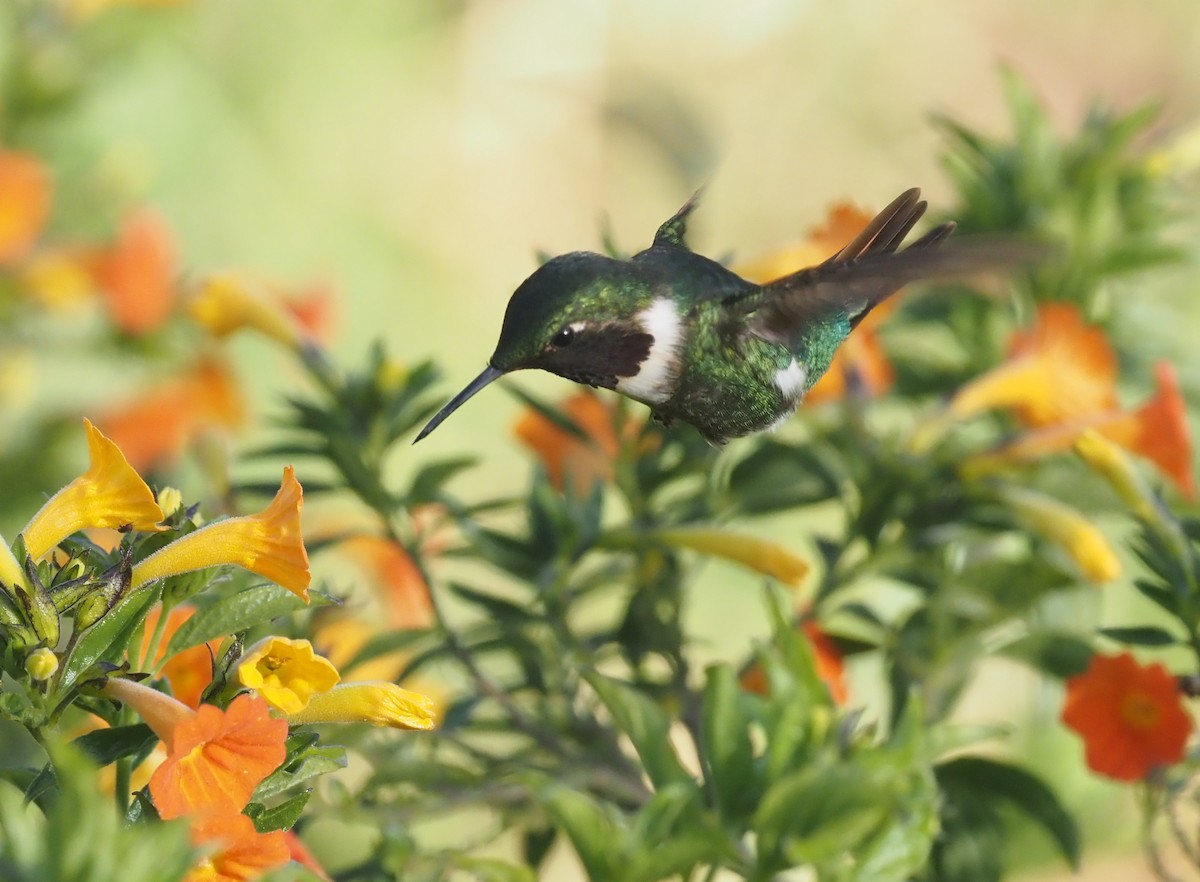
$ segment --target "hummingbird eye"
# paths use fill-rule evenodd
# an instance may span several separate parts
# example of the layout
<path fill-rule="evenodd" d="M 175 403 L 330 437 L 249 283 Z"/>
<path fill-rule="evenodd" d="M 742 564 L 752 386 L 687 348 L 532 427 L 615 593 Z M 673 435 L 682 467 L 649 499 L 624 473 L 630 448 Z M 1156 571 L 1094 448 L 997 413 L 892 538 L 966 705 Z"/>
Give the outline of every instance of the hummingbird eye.
<path fill-rule="evenodd" d="M 569 325 L 560 329 L 551 341 L 551 345 L 557 348 L 569 345 L 575 337 L 575 328 Z"/>

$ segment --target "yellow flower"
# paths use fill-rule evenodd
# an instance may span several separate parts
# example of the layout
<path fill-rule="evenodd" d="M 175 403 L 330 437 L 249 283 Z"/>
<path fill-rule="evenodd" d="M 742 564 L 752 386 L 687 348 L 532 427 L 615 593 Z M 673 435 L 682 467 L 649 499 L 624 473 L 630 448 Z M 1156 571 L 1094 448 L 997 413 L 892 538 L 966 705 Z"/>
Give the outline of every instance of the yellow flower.
<path fill-rule="evenodd" d="M 337 669 L 327 659 L 315 654 L 310 641 L 301 639 L 296 640 L 273 636 L 260 641 L 246 651 L 237 665 L 236 674 L 238 683 L 259 693 L 273 709 L 285 714 L 292 714 L 302 711 L 309 703 L 314 694 L 326 692 L 341 680 Z"/>
<path fill-rule="evenodd" d="M 185 306 L 189 316 L 216 337 L 223 338 L 242 328 L 252 328 L 292 349 L 300 349 L 308 340 L 297 319 L 277 299 L 273 301 L 263 289 L 247 278 L 233 275 L 216 275 L 204 280 Z"/>
<path fill-rule="evenodd" d="M 1113 581 L 1121 575 L 1121 564 L 1110 544 L 1101 531 L 1077 510 L 1054 499 L 1026 489 L 1009 486 L 1001 489 L 1000 497 L 1029 528 L 1060 547 L 1091 581 L 1099 583 Z"/>
<path fill-rule="evenodd" d="M 64 311 L 90 300 L 93 294 L 92 280 L 80 254 L 70 249 L 43 250 L 32 256 L 22 270 L 21 278 L 25 294 L 47 310 Z"/>
<path fill-rule="evenodd" d="M 656 531 L 648 534 L 650 538 L 678 548 L 685 548 L 732 561 L 774 578 L 793 589 L 799 589 L 809 570 L 807 562 L 789 549 L 777 543 L 756 537 L 710 528 L 681 527 Z"/>
<path fill-rule="evenodd" d="M 403 729 L 426 730 L 434 728 L 436 721 L 436 711 L 433 701 L 426 695 L 405 689 L 393 683 L 380 681 L 342 683 L 327 691 L 314 695 L 305 709 L 287 717 L 289 723 L 300 724 L 339 722 L 367 722 L 376 725 Z"/>
<path fill-rule="evenodd" d="M 84 423 L 88 438 L 90 465 L 87 471 L 53 496 L 33 517 L 22 532 L 28 553 L 36 560 L 68 536 L 85 528 L 96 527 L 153 532 L 166 529 L 157 523 L 165 518 L 149 487 L 129 464 L 121 450 L 85 418 Z"/>
<path fill-rule="evenodd" d="M 166 546 L 135 565 L 132 571 L 132 589 L 137 588 L 150 582 L 178 574 L 224 564 L 237 564 L 295 593 L 307 602 L 310 577 L 308 558 L 301 531 L 302 488 L 295 476 L 293 467 L 286 466 L 278 493 L 268 507 L 258 514 L 227 519 L 210 524 Z"/>

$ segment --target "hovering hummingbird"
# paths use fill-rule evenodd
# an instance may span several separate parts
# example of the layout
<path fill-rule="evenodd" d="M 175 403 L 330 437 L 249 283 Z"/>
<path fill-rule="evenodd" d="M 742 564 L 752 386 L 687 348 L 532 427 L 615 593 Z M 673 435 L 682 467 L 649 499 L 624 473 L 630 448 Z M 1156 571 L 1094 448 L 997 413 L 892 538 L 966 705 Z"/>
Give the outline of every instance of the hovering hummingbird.
<path fill-rule="evenodd" d="M 415 439 L 419 442 L 478 391 L 509 372 L 537 367 L 582 384 L 614 390 L 649 406 L 659 422 L 688 422 L 714 445 L 778 425 L 795 411 L 803 397 L 828 368 L 839 345 L 873 308 L 907 283 L 920 279 L 1002 269 L 1037 258 L 1039 250 L 1026 243 L 994 239 L 945 241 L 955 228 L 952 222 L 937 226 L 902 250 L 898 247 L 927 209 L 917 187 L 904 192 L 874 218 L 859 235 L 825 262 L 758 286 L 717 262 L 690 250 L 685 243 L 687 219 L 696 206 L 698 193 L 658 229 L 651 246 L 625 261 L 589 252 L 568 253 L 547 261 L 519 286 L 509 301 L 496 348 L 486 368 L 428 422 Z"/>

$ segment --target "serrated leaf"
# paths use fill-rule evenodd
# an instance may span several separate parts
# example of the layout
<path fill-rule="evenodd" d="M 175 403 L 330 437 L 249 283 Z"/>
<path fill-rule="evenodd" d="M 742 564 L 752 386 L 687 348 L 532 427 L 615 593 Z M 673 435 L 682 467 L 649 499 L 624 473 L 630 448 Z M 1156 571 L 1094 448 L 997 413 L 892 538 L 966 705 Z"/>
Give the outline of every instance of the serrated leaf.
<path fill-rule="evenodd" d="M 1065 810 L 1052 790 L 1036 776 L 1020 768 L 981 757 L 961 757 L 938 765 L 935 771 L 939 781 L 952 782 L 979 796 L 1007 801 L 1040 826 L 1049 834 L 1072 869 L 1078 869 L 1080 854 L 1080 840 L 1078 827 L 1074 820 Z"/>
<path fill-rule="evenodd" d="M 317 776 L 342 769 L 346 764 L 346 748 L 335 746 L 310 747 L 297 757 L 289 759 L 285 765 L 271 774 L 256 788 L 253 798 L 257 801 L 264 801 L 298 784 Z"/>
<path fill-rule="evenodd" d="M 167 648 L 168 657 L 188 648 L 202 644 L 214 639 L 250 629 L 305 607 L 304 601 L 292 592 L 273 584 L 261 584 L 223 598 L 210 606 L 201 609 L 185 622 L 174 634 Z"/>
<path fill-rule="evenodd" d="M 664 787 L 670 783 L 693 780 L 679 760 L 670 739 L 670 721 L 666 714 L 644 694 L 624 684 L 593 672 L 588 672 L 584 676 L 613 716 L 617 728 L 629 737 L 642 762 L 648 777 L 656 787 Z"/>
<path fill-rule="evenodd" d="M 261 803 L 253 802 L 247 808 L 245 812 L 253 821 L 256 829 L 259 833 L 266 833 L 278 830 L 289 830 L 297 823 L 313 792 L 310 788 L 276 806 L 267 809 Z"/>
<path fill-rule="evenodd" d="M 73 685 L 79 676 L 108 654 L 115 647 L 120 651 L 124 650 L 133 635 L 142 624 L 151 606 L 159 599 L 160 591 L 156 586 L 132 592 L 121 599 L 93 625 L 81 633 L 70 654 L 63 664 L 59 687 L 63 692 Z"/>

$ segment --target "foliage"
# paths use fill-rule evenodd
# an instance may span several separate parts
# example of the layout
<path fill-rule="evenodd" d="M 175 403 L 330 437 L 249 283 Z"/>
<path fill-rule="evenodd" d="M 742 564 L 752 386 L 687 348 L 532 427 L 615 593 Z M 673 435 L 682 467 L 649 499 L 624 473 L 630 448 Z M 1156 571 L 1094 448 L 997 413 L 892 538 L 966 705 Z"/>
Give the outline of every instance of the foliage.
<path fill-rule="evenodd" d="M 144 226 L 82 242 L 63 218 L 46 227 L 35 197 L 11 209 L 29 228 L 0 253 L 0 299 L 6 342 L 33 340 L 66 297 L 100 304 L 94 346 L 173 377 L 133 404 L 95 403 L 87 429 L 94 465 L 32 516 L 34 499 L 51 491 L 50 439 L 77 437 L 58 413 L 11 434 L 6 511 L 30 521 L 0 552 L 1 716 L 34 740 L 0 780 L 0 868 L 12 879 L 231 878 L 238 860 L 258 879 L 310 844 L 334 879 L 549 878 L 568 859 L 590 880 L 773 879 L 802 866 L 824 880 L 999 880 L 1012 863 L 1011 839 L 1032 828 L 1072 868 L 1084 858 L 1078 806 L 1059 796 L 1063 781 L 1020 753 L 1041 720 L 998 707 L 991 725 L 966 724 L 961 711 L 988 666 L 1017 662 L 1074 696 L 1114 646 L 1159 654 L 1183 675 L 1138 680 L 1073 723 L 1097 772 L 1095 733 L 1118 725 L 1133 758 L 1150 866 L 1170 877 L 1158 829 L 1166 827 L 1188 857 L 1200 849 L 1171 821 L 1192 784 L 1185 699 L 1200 692 L 1200 565 L 1185 405 L 1169 365 L 1145 405 L 1119 407 L 1116 368 L 1130 362 L 1096 325 L 1103 288 L 1117 274 L 1149 273 L 1177 259 L 1164 202 L 1173 180 L 1138 144 L 1152 113 L 1092 113 L 1074 135 L 1060 139 L 1027 84 L 1004 74 L 1014 134 L 990 139 L 942 118 L 957 203 L 946 211 L 968 231 L 1054 236 L 1062 259 L 1018 273 L 1011 300 L 961 283 L 903 301 L 895 315 L 863 325 L 830 370 L 838 381 L 778 433 L 711 449 L 691 428 L 647 422 L 641 405 L 584 392 L 556 405 L 511 388 L 527 412 L 517 432 L 536 462 L 521 492 L 480 499 L 469 458 L 403 447 L 441 402 L 435 364 L 399 365 L 379 344 L 356 370 L 332 363 L 316 329 L 276 286 L 235 275 L 184 282 L 167 272 L 153 316 L 131 310 L 113 265 L 162 268 L 164 250 Z M 22 176 L 55 147 L 41 126 L 82 94 L 85 82 L 37 83 L 46 39 L 83 60 L 90 26 L 25 3 L 10 13 L 4 138 Z M 239 329 L 258 331 L 307 382 L 276 409 L 276 430 L 236 460 L 214 438 L 241 433 L 244 404 L 218 342 Z M 700 583 L 714 575 L 725 583 L 723 603 L 762 609 L 759 639 L 706 647 L 689 625 Z M 1092 628 L 1097 583 L 1151 600 L 1127 620 Z M 207 745 L 235 751 L 242 780 L 205 789 Z M 184 460 L 199 465 L 207 486 L 190 505 L 168 483 Z M 370 577 L 309 585 L 308 553 Z M 1131 562 L 1098 526 L 1124 520 L 1136 525 Z M 349 498 L 356 514 L 314 531 L 311 516 Z M 428 729 L 419 734 L 308 724 L 329 719 Z M 277 493 L 254 469 L 289 464 Z M 401 481 L 388 466 L 402 455 L 419 464 Z M 242 513 L 263 490 L 276 499 L 256 516 Z M 84 212 L 61 187 L 55 212 Z M 299 474 L 310 509 L 301 542 Z M 117 470 L 141 509 L 114 492 Z M 1152 487 L 1136 454 L 1168 480 Z"/>

